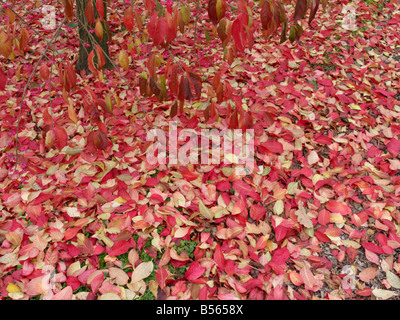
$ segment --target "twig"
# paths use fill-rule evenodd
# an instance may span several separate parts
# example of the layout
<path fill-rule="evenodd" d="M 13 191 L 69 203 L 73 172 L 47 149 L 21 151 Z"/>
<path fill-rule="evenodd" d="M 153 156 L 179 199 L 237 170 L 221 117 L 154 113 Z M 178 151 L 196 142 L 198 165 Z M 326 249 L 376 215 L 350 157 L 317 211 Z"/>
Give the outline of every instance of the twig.
<path fill-rule="evenodd" d="M 15 159 L 14 170 L 18 162 L 18 153 L 19 141 L 18 137 L 20 124 L 22 110 L 23 104 L 28 86 L 40 63 L 46 55 L 46 53 L 52 43 L 57 37 L 59 34 L 61 30 L 61 28 L 64 24 L 66 20 L 65 16 L 63 20 L 52 37 L 48 43 L 44 51 L 35 65 L 27 81 L 27 83 L 23 91 L 20 107 L 17 120 L 16 135 L 16 142 Z"/>

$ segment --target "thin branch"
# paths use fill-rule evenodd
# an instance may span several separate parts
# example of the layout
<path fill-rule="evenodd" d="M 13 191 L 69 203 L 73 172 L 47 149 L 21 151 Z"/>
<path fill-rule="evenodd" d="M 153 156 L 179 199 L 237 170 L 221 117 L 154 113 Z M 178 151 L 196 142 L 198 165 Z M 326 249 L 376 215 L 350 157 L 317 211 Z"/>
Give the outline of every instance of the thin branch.
<path fill-rule="evenodd" d="M 40 63 L 46 55 L 46 53 L 53 41 L 55 41 L 61 30 L 61 28 L 64 24 L 66 20 L 65 16 L 63 20 L 64 21 L 62 21 L 54 34 L 48 43 L 44 51 L 35 65 L 27 81 L 27 83 L 23 91 L 20 107 L 17 120 L 16 137 L 16 144 L 15 157 L 16 161 L 14 167 L 14 169 L 18 162 L 18 155 L 19 141 L 18 137 L 20 124 L 22 110 L 25 97 L 28 86 Z"/>

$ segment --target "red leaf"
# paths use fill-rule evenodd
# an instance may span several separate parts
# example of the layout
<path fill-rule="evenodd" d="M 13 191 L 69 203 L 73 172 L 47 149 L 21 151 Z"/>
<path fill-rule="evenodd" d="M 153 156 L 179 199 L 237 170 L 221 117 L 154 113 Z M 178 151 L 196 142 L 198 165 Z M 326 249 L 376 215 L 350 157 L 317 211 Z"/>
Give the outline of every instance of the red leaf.
<path fill-rule="evenodd" d="M 241 195 L 252 197 L 254 200 L 259 201 L 261 200 L 259 194 L 252 190 L 252 188 L 242 180 L 235 180 L 234 182 L 233 180 L 232 188 L 236 191 Z"/>
<path fill-rule="evenodd" d="M 290 255 L 290 254 L 289 250 L 285 247 L 281 248 L 279 248 L 273 251 L 273 254 L 271 262 L 272 262 L 278 265 L 285 265 Z"/>
<path fill-rule="evenodd" d="M 330 213 L 326 210 L 324 209 L 320 211 L 318 215 L 318 223 L 324 226 L 326 226 L 330 221 Z"/>
<path fill-rule="evenodd" d="M 29 40 L 29 33 L 23 26 L 21 29 L 21 33 L 19 47 L 20 51 L 23 52 L 27 45 Z"/>
<path fill-rule="evenodd" d="M 255 203 L 250 208 L 250 216 L 253 220 L 258 221 L 264 217 L 266 213 L 266 208 L 263 206 L 259 204 Z"/>
<path fill-rule="evenodd" d="M 216 188 L 218 191 L 222 191 L 223 192 L 227 191 L 231 189 L 231 183 L 230 185 L 229 181 L 223 180 L 225 181 L 218 181 L 216 184 Z"/>
<path fill-rule="evenodd" d="M 97 70 L 94 65 L 94 61 L 93 61 L 95 53 L 94 54 L 94 50 L 93 50 L 89 53 L 88 58 L 88 67 L 90 71 L 94 74 L 97 74 Z"/>
<path fill-rule="evenodd" d="M 333 200 L 331 200 L 324 206 L 333 213 L 339 213 L 342 215 L 347 215 L 352 213 L 350 212 L 352 212 L 350 207 L 344 203 Z"/>
<path fill-rule="evenodd" d="M 364 248 L 369 250 L 373 252 L 378 254 L 382 254 L 384 253 L 381 247 L 373 243 L 369 242 L 363 242 L 362 245 Z"/>
<path fill-rule="evenodd" d="M 130 33 L 133 29 L 134 25 L 134 13 L 133 15 L 132 7 L 129 7 L 125 12 L 124 14 L 123 21 L 126 28 Z"/>
<path fill-rule="evenodd" d="M 7 82 L 7 78 L 5 74 L 4 73 L 0 67 L 0 91 L 4 91 L 5 89 L 6 84 Z"/>
<path fill-rule="evenodd" d="M 60 150 L 65 146 L 67 145 L 68 136 L 67 133 L 66 129 L 64 127 L 57 125 L 54 129 L 54 133 L 57 139 L 57 143 L 58 147 Z"/>
<path fill-rule="evenodd" d="M 269 150 L 270 152 L 277 153 L 282 153 L 283 151 L 283 147 L 281 143 L 273 140 L 269 140 L 271 141 L 267 141 L 263 143 L 262 142 L 262 146 Z"/>
<path fill-rule="evenodd" d="M 366 296 L 371 296 L 373 289 L 369 288 L 365 288 L 363 289 L 357 290 L 356 294 L 361 296 L 368 297 Z"/>
<path fill-rule="evenodd" d="M 165 285 L 165 282 L 168 277 L 168 273 L 163 267 L 159 267 L 159 268 L 155 273 L 155 275 L 157 282 L 161 289 L 164 289 Z"/>
<path fill-rule="evenodd" d="M 241 20 L 239 19 L 235 19 L 235 20 L 232 24 L 232 36 L 235 42 L 236 47 L 238 51 L 244 52 L 244 48 L 243 39 L 242 35 L 243 31 L 241 24 Z"/>
<path fill-rule="evenodd" d="M 91 289 L 93 293 L 96 293 L 100 287 L 104 279 L 104 273 L 100 273 L 95 277 L 94 278 L 91 282 Z"/>
<path fill-rule="evenodd" d="M 98 66 L 98 70 L 101 70 L 105 64 L 105 59 L 104 57 L 102 48 L 97 44 L 95 45 L 96 51 L 97 60 Z"/>
<path fill-rule="evenodd" d="M 73 238 L 74 238 L 81 228 L 82 227 L 72 227 L 74 228 L 70 228 L 65 231 L 64 236 L 64 240 L 67 241 Z"/>
<path fill-rule="evenodd" d="M 85 17 L 86 17 L 89 24 L 92 25 L 94 22 L 94 9 L 92 1 L 90 1 L 92 0 L 88 1 L 86 6 L 85 13 Z"/>
<path fill-rule="evenodd" d="M 213 258 L 217 265 L 219 269 L 220 270 L 222 271 L 224 269 L 225 265 L 225 259 L 222 250 L 221 246 L 218 244 L 217 243 L 214 253 Z"/>
<path fill-rule="evenodd" d="M 275 228 L 274 227 L 276 241 L 278 241 L 278 242 L 284 239 L 289 229 L 280 225 Z"/>
<path fill-rule="evenodd" d="M 201 276 L 205 272 L 206 268 L 200 266 L 200 264 L 198 261 L 194 261 L 190 266 L 186 273 L 185 272 L 185 277 L 188 281 L 193 282 Z"/>
<path fill-rule="evenodd" d="M 181 167 L 180 170 L 179 170 L 185 180 L 190 181 L 188 182 L 195 180 L 199 177 L 199 173 L 198 173 L 194 171 L 189 170 L 185 167 Z"/>
<path fill-rule="evenodd" d="M 365 249 L 365 255 L 368 260 L 373 263 L 374 263 L 379 266 L 380 264 L 378 255 L 367 249 Z"/>
<path fill-rule="evenodd" d="M 40 68 L 39 70 L 40 76 L 41 76 L 44 81 L 45 79 L 45 81 L 49 79 L 50 72 L 48 66 L 44 63 L 42 63 Z M 1 74 L 1 68 L 0 70 L 0 76 Z M 1 75 L 0 77 L 1 79 Z M 1 90 L 1 86 L 0 88 Z"/>
<path fill-rule="evenodd" d="M 96 0 L 96 8 L 98 13 L 100 17 L 100 20 L 103 21 L 105 16 L 105 13 L 103 0 Z"/>
<path fill-rule="evenodd" d="M 156 5 L 155 0 L 145 0 L 145 5 L 146 9 L 150 11 L 150 13 L 153 13 L 155 9 Z"/>
<path fill-rule="evenodd" d="M 174 64 L 171 68 L 169 80 L 168 81 L 168 85 L 170 90 L 176 98 L 178 95 L 179 86 L 178 75 L 178 65 L 176 65 Z"/>
<path fill-rule="evenodd" d="M 115 242 L 113 246 L 108 253 L 111 256 L 117 256 L 126 253 L 132 246 L 129 241 L 124 240 L 120 240 L 120 241 Z"/>
<path fill-rule="evenodd" d="M 163 17 L 159 17 L 157 16 L 157 12 L 154 12 L 148 24 L 148 30 L 149 34 L 153 40 L 155 45 L 157 45 L 161 44 L 164 40 L 167 34 L 168 25 L 165 18 Z"/>

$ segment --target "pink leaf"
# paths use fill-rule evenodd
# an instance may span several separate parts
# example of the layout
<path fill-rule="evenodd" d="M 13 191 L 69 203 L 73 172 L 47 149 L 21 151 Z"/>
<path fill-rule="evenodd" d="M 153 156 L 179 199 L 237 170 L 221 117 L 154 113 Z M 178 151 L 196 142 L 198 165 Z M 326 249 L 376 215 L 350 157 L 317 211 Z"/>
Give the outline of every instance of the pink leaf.
<path fill-rule="evenodd" d="M 71 300 L 72 298 L 73 291 L 71 287 L 72 286 L 68 286 L 66 287 L 54 295 L 51 299 L 52 300 Z"/>
<path fill-rule="evenodd" d="M 316 281 L 315 277 L 312 273 L 309 267 L 305 266 L 300 270 L 300 275 L 302 278 L 306 289 L 314 291 L 313 290 L 313 288 L 316 283 Z"/>
<path fill-rule="evenodd" d="M 378 255 L 367 249 L 365 249 L 365 255 L 367 259 L 371 262 L 377 264 L 375 265 L 380 265 L 379 259 Z"/>
<path fill-rule="evenodd" d="M 392 138 L 387 145 L 386 144 L 388 150 L 392 155 L 396 157 L 399 154 L 400 150 L 400 140 L 396 139 L 397 138 Z"/>

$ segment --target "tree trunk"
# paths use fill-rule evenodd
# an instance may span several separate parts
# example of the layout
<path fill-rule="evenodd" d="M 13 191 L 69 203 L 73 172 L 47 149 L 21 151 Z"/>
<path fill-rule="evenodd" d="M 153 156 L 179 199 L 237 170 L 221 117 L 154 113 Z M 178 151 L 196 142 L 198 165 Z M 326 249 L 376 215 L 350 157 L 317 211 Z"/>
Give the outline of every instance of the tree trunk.
<path fill-rule="evenodd" d="M 84 70 L 88 73 L 90 73 L 88 66 L 88 56 L 92 50 L 94 50 L 96 43 L 102 48 L 104 57 L 106 62 L 103 68 L 109 69 L 113 68 L 113 66 L 109 59 L 109 47 L 107 43 L 111 38 L 111 33 L 107 21 L 107 0 L 103 0 L 104 8 L 104 20 L 102 21 L 103 31 L 103 37 L 102 41 L 97 37 L 95 33 L 88 34 L 90 30 L 94 30 L 96 24 L 90 25 L 85 15 L 85 11 L 88 1 L 93 1 L 94 13 L 94 18 L 95 22 L 99 16 L 95 5 L 95 1 L 91 0 L 76 0 L 77 13 L 78 19 L 79 41 L 79 56 L 76 65 L 76 69 L 79 71 Z M 93 62 L 97 63 L 96 54 Z M 86 47 L 85 44 L 89 44 Z"/>

